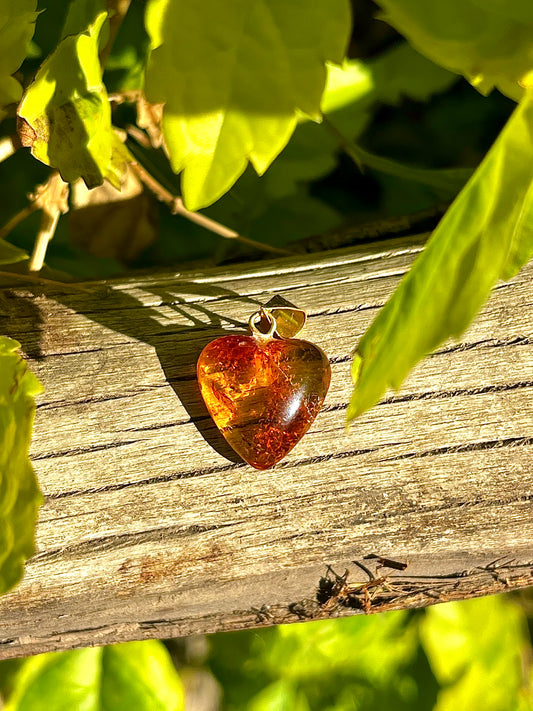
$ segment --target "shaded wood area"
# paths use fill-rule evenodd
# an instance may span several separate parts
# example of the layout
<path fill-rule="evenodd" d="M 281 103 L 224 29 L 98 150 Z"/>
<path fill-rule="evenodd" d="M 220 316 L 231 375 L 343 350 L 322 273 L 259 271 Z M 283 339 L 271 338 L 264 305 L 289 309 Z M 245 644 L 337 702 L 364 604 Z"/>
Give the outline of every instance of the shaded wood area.
<path fill-rule="evenodd" d="M 46 389 L 39 399 L 31 454 L 45 497 L 37 532 L 37 551 L 19 588 L 0 599 L 0 658 L 149 637 L 167 637 L 423 605 L 533 585 L 533 264 L 494 291 L 487 306 L 458 343 L 448 343 L 418 366 L 399 393 L 391 393 L 346 431 L 345 409 L 351 391 L 350 352 L 423 246 L 423 235 L 373 245 L 222 268 L 202 273 L 147 276 L 74 288 L 25 289 L 15 285 L 0 291 L 0 333 L 17 338 Z M 222 334 L 243 331 L 250 314 L 277 293 L 310 313 L 304 337 L 320 345 L 331 359 L 333 378 L 324 409 L 300 444 L 273 470 L 260 472 L 236 460 L 221 440 L 200 399 L 195 376 L 195 362 L 205 343 Z"/>

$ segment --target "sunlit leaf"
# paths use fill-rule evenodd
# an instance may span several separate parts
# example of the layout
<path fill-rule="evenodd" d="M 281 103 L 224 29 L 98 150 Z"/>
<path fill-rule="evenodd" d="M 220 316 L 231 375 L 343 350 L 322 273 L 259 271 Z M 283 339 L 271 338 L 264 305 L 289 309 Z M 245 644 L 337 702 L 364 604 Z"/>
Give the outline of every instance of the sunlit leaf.
<path fill-rule="evenodd" d="M 443 604 L 428 608 L 421 622 L 421 638 L 433 670 L 442 687 L 434 711 L 456 711 L 460 709 L 475 708 L 482 698 L 484 711 L 514 711 L 521 688 L 526 685 L 526 679 L 522 679 L 522 656 L 525 652 L 527 630 L 523 613 L 514 603 L 504 596 L 492 596 L 479 599 Z"/>
<path fill-rule="evenodd" d="M 310 708 L 305 695 L 302 691 L 298 692 L 296 685 L 285 679 L 281 679 L 267 686 L 253 698 L 247 707 L 247 711 L 309 711 Z"/>
<path fill-rule="evenodd" d="M 497 280 L 511 276 L 533 253 L 533 109 L 533 100 L 527 95 L 509 120 L 506 126 L 480 166 L 450 208 L 432 236 L 424 251 L 360 341 L 354 359 L 352 371 L 355 388 L 347 413 L 349 421 L 376 403 L 389 385 L 397 389 L 415 363 L 449 337 L 457 337 L 461 334 L 484 303 Z"/>
<path fill-rule="evenodd" d="M 124 168 L 124 159 L 117 147 L 117 138 L 111 127 L 111 109 L 103 82 L 98 54 L 100 37 L 108 13 L 102 12 L 80 33 L 66 36 L 41 66 L 34 81 L 26 91 L 18 110 L 19 117 L 24 120 L 19 131 L 23 144 L 30 147 L 33 155 L 41 161 L 58 169 L 65 182 L 73 182 L 81 176 L 89 188 L 100 185 L 106 177 L 115 187 L 119 187 Z M 79 25 L 80 19 L 69 14 L 66 25 L 73 28 Z"/>
<path fill-rule="evenodd" d="M 316 119 L 320 117 L 320 100 L 326 80 L 325 61 L 341 62 L 350 31 L 349 4 L 346 0 L 318 0 L 310 4 L 304 0 L 208 0 L 202 3 L 191 3 L 184 0 L 149 0 L 145 22 L 151 38 L 152 52 L 146 76 L 146 95 L 152 103 L 166 102 L 163 120 L 163 131 L 172 166 L 176 172 L 183 171 L 182 190 L 187 206 L 193 210 L 210 204 L 226 192 L 243 172 L 249 160 L 259 174 L 263 173 L 287 143 L 296 125 L 298 110 Z"/>
<path fill-rule="evenodd" d="M 22 88 L 17 80 L 12 77 L 23 61 L 26 56 L 35 27 L 37 0 L 0 0 L 0 121 L 6 116 L 4 109 L 9 104 L 18 102 L 22 95 Z"/>
<path fill-rule="evenodd" d="M 26 363 L 17 352 L 19 344 L 11 339 L 0 336 L 0 594 L 6 592 L 20 580 L 25 560 L 33 554 L 34 544 L 34 533 L 38 508 L 41 502 L 41 497 L 34 472 L 28 456 L 35 406 L 34 398 L 42 389 L 37 379 L 27 368 Z"/>
<path fill-rule="evenodd" d="M 495 87 L 512 98 L 519 99 L 523 93 L 522 83 L 533 68 L 533 4 L 526 0 L 491 0 L 487 2 L 479 0 L 433 0 L 427 3 L 416 0 L 377 0 L 384 11 L 384 18 L 404 35 L 415 48 L 440 65 L 463 75 L 482 93 L 488 93 Z"/>
<path fill-rule="evenodd" d="M 53 710 L 108 711 L 182 711 L 184 707 L 183 687 L 167 651 L 162 642 L 149 640 L 105 647 L 46 654 L 28 659 L 15 679 L 13 692 L 6 706 L 6 711 L 49 711 Z"/>
<path fill-rule="evenodd" d="M 357 617 L 319 622 L 306 625 L 285 625 L 257 631 L 218 635 L 210 638 L 211 652 L 208 663 L 224 690 L 224 709 L 284 710 L 288 708 L 346 711 L 353 709 L 372 711 L 395 707 L 401 709 L 414 708 L 416 689 L 409 667 L 418 649 L 417 627 L 408 623 L 408 616 L 401 612 L 365 617 Z"/>
<path fill-rule="evenodd" d="M 328 77 L 321 103 L 322 112 L 328 114 L 365 99 L 376 100 L 393 105 L 397 104 L 402 98 L 407 97 L 421 101 L 449 88 L 458 79 L 454 74 L 431 61 L 411 47 L 408 43 L 404 42 L 390 48 L 372 60 L 346 60 L 342 66 L 328 65 Z"/>

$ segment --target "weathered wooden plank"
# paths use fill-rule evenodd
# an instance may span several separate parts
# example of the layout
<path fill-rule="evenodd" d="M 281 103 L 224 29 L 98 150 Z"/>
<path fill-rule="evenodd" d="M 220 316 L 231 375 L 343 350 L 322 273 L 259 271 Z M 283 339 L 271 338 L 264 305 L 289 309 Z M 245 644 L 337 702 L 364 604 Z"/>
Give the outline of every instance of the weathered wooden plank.
<path fill-rule="evenodd" d="M 252 265 L 235 265 L 202 273 L 134 277 L 121 282 L 33 292 L 15 285 L 0 292 L 0 332 L 18 339 L 47 390 L 39 400 L 31 455 L 45 495 L 37 532 L 37 551 L 19 588 L 0 599 L 0 657 L 155 636 L 169 636 L 340 615 L 355 611 L 417 606 L 533 584 L 533 264 L 494 291 L 490 302 L 458 343 L 446 344 L 415 369 L 399 393 L 390 393 L 346 432 L 343 419 L 350 390 L 350 351 L 421 249 L 422 236 L 312 256 L 306 255 Z M 212 337 L 244 327 L 249 314 L 277 292 L 310 312 L 305 337 L 322 345 L 332 360 L 333 380 L 323 411 L 299 446 L 276 469 L 262 473 L 236 461 L 221 441 L 200 400 L 194 374 L 197 354 Z M 364 580 L 364 573 L 349 562 L 371 554 L 411 562 L 406 571 L 392 571 L 394 584 L 339 590 L 334 580 L 318 600 L 317 589 L 330 564 L 341 572 L 350 567 L 349 583 Z"/>

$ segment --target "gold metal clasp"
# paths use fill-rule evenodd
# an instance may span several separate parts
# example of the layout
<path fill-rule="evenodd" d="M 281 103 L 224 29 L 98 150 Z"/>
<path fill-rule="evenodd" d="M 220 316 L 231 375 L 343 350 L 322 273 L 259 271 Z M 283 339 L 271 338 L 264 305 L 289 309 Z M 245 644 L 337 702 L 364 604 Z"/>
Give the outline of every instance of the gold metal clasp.
<path fill-rule="evenodd" d="M 299 334 L 304 327 L 307 319 L 307 315 L 305 311 L 298 308 L 293 304 L 279 295 L 275 295 L 265 306 L 265 310 L 269 311 L 276 323 L 275 333 L 281 338 L 287 339 L 294 338 Z"/>

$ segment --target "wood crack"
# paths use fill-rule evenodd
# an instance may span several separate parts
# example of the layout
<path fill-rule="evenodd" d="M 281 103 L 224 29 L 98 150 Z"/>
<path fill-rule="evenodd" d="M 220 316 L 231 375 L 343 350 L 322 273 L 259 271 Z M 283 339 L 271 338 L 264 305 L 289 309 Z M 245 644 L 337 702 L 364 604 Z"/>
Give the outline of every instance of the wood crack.
<path fill-rule="evenodd" d="M 73 448 L 67 450 L 51 452 L 46 454 L 39 454 L 31 455 L 30 459 L 33 461 L 37 461 L 67 457 L 72 457 L 85 454 L 94 453 L 107 450 L 129 446 L 137 443 L 143 440 L 136 439 L 118 442 L 113 442 L 97 445 L 93 445 L 85 447 Z"/>
<path fill-rule="evenodd" d="M 73 398 L 69 400 L 59 400 L 55 401 L 51 400 L 43 402 L 37 403 L 37 410 L 54 410 L 66 407 L 95 404 L 127 399 L 141 395 L 144 393 L 163 388 L 168 388 L 167 382 L 159 384 L 137 388 L 122 394 L 100 395 L 89 396 L 82 398 Z"/>
<path fill-rule="evenodd" d="M 467 443 L 459 445 L 439 447 L 418 452 L 411 452 L 381 459 L 382 462 L 395 461 L 400 461 L 405 459 L 422 458 L 432 456 L 448 455 L 456 453 L 480 451 L 488 450 L 496 448 L 517 447 L 523 447 L 533 444 L 533 437 L 514 437 L 509 438 Z"/>
<path fill-rule="evenodd" d="M 196 524 L 185 527 L 176 525 L 159 527 L 142 531 L 102 536 L 78 543 L 54 549 L 39 552 L 31 558 L 32 563 L 47 561 L 59 557 L 66 560 L 81 556 L 90 555 L 98 551 L 104 550 L 108 551 L 127 548 L 136 545 L 160 541 L 163 535 L 170 540 L 185 538 L 203 533 L 212 532 L 237 525 L 238 521 L 229 523 L 210 526 Z"/>

